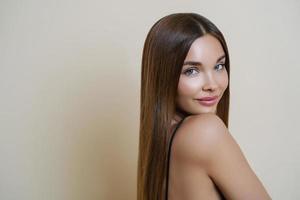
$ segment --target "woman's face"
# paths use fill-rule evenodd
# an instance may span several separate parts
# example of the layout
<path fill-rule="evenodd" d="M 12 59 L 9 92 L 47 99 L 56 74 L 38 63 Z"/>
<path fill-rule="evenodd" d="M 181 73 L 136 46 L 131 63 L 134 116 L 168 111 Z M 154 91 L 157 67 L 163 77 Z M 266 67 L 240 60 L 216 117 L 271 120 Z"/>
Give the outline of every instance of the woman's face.
<path fill-rule="evenodd" d="M 182 110 L 190 114 L 198 114 L 211 112 L 212 113 L 216 113 L 217 105 L 228 85 L 228 75 L 225 66 L 225 53 L 220 42 L 214 37 L 212 35 L 206 34 L 193 42 L 186 57 L 182 68 L 178 86 L 176 101 L 178 107 Z M 200 99 L 205 97 L 216 97 L 216 100 L 212 101 L 202 101 Z"/>

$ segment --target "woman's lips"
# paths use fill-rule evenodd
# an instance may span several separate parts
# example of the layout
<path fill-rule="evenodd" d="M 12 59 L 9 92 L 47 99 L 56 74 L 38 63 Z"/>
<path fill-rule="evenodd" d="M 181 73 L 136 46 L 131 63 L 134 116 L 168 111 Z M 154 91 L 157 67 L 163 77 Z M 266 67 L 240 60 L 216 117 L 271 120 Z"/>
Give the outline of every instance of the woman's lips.
<path fill-rule="evenodd" d="M 201 105 L 206 106 L 210 106 L 214 105 L 217 101 L 218 97 L 217 99 L 217 96 L 213 97 L 209 97 L 198 99 L 196 99 Z"/>

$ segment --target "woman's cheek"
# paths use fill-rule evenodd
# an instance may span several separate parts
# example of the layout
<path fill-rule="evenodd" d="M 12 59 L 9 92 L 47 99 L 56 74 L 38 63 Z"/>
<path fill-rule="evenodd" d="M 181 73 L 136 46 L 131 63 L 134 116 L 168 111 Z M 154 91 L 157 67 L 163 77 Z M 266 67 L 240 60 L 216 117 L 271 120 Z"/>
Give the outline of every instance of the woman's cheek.
<path fill-rule="evenodd" d="M 221 82 L 222 88 L 225 90 L 227 88 L 228 84 L 228 77 L 227 73 L 225 73 L 220 82 Z"/>
<path fill-rule="evenodd" d="M 190 95 L 196 95 L 199 90 L 200 90 L 201 84 L 199 80 L 195 79 L 183 79 L 179 84 L 178 91 L 179 95 L 189 96 Z"/>

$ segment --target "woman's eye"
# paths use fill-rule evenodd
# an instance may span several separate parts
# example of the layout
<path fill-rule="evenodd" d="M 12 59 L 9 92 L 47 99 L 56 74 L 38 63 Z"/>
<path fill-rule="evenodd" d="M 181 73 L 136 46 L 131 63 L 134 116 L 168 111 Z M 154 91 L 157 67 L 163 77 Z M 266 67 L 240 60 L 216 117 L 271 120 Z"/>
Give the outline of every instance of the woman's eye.
<path fill-rule="evenodd" d="M 216 67 L 216 68 L 220 68 L 221 69 L 216 69 L 219 71 L 225 68 L 225 64 L 223 63 L 219 63 L 221 64 L 217 64 Z"/>
<path fill-rule="evenodd" d="M 186 69 L 188 70 L 184 71 L 184 74 L 188 76 L 193 75 L 199 72 L 194 68 L 189 68 L 191 69 Z"/>

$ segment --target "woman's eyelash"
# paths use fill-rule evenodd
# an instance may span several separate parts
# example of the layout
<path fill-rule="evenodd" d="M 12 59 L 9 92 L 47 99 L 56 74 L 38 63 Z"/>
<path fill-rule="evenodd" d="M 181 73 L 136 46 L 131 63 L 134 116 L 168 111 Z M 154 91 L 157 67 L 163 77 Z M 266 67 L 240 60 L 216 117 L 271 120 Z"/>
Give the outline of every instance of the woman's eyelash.
<path fill-rule="evenodd" d="M 195 67 L 192 67 L 188 69 L 183 72 L 184 74 L 189 76 L 189 75 L 193 74 L 192 71 L 197 71 L 199 70 Z"/>
<path fill-rule="evenodd" d="M 184 74 L 189 76 L 190 75 L 191 75 L 196 74 L 192 72 L 194 71 L 198 72 L 199 71 L 197 67 L 192 67 L 190 68 L 189 68 L 183 72 Z M 218 68 L 218 66 L 222 66 L 222 68 L 217 71 L 219 71 L 225 69 L 225 63 L 220 63 L 218 64 L 214 67 Z"/>
<path fill-rule="evenodd" d="M 220 63 L 216 65 L 216 67 L 220 65 L 222 66 L 222 69 L 221 70 L 225 68 L 225 63 Z"/>

